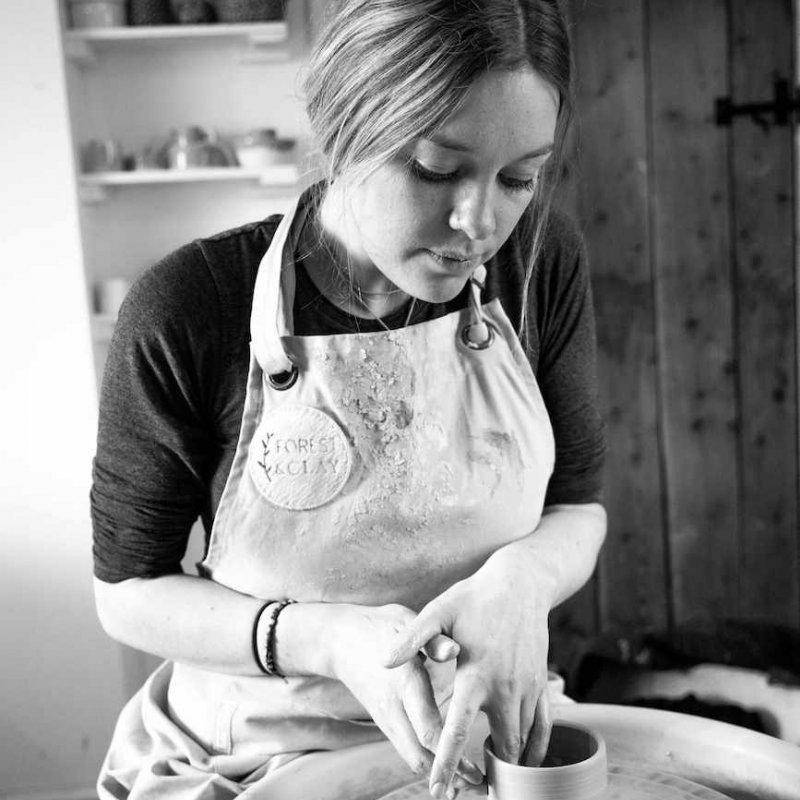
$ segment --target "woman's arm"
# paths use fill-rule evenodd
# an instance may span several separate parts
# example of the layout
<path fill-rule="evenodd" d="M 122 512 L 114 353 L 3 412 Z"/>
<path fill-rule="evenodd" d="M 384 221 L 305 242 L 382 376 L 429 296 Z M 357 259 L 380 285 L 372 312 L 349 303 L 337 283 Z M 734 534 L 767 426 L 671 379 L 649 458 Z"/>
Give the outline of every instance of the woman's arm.
<path fill-rule="evenodd" d="M 275 654 L 278 670 L 285 675 L 320 675 L 341 680 L 374 719 L 412 770 L 427 775 L 433 762 L 433 751 L 443 729 L 428 671 L 417 653 L 399 670 L 386 670 L 381 657 L 394 635 L 414 619 L 414 612 L 397 604 L 375 608 L 347 604 L 299 603 L 287 606 L 280 615 L 276 626 Z M 171 575 L 146 579 L 130 579 L 117 584 L 94 580 L 98 614 L 105 631 L 117 640 L 141 650 L 210 671 L 240 675 L 264 677 L 252 649 L 253 627 L 263 600 L 239 593 L 207 579 L 185 575 Z M 426 649 L 437 662 L 451 659 L 457 651 L 452 642 L 441 636 Z M 481 782 L 481 774 L 472 764 L 459 763 L 455 786 Z M 260 616 L 257 642 L 266 641 L 267 614 Z"/>
<path fill-rule="evenodd" d="M 541 582 L 551 581 L 551 593 L 550 608 L 554 608 L 576 592 L 586 583 L 595 568 L 598 556 L 606 534 L 606 512 L 600 503 L 554 505 L 546 507 L 535 532 L 500 549 L 486 563 L 496 560 L 513 562 L 518 559 L 525 562 Z"/>
<path fill-rule="evenodd" d="M 211 671 L 243 675 L 261 675 L 252 650 L 252 627 L 264 601 L 235 591 L 209 580 L 189 575 L 178 574 L 151 578 L 133 578 L 117 583 L 108 583 L 95 578 L 94 584 L 97 613 L 103 628 L 114 639 L 142 651 Z"/>
<path fill-rule="evenodd" d="M 549 737 L 550 720 L 546 694 L 548 638 L 547 622 L 550 611 L 586 583 L 595 566 L 606 531 L 606 514 L 601 504 L 588 504 L 548 506 L 535 532 L 496 551 L 475 574 L 451 587 L 421 610 L 417 618 L 395 640 L 385 662 L 390 668 L 403 664 L 430 638 L 443 632 L 460 645 L 454 690 L 429 782 L 434 797 L 443 797 L 469 738 L 469 733 L 480 709 L 487 713 L 495 752 L 503 759 L 514 763 L 525 753 L 526 763 L 535 764 L 543 759 Z"/>
<path fill-rule="evenodd" d="M 136 578 L 117 583 L 94 580 L 96 605 L 99 619 L 106 633 L 119 642 L 148 653 L 210 671 L 238 675 L 263 676 L 252 648 L 253 629 L 257 616 L 265 601 L 236 591 L 208 579 L 181 574 L 142 579 Z M 352 617 L 358 614 L 368 616 L 374 609 L 343 604 L 317 603 L 299 603 L 285 608 L 280 615 L 276 629 L 275 653 L 279 670 L 284 674 L 296 676 L 315 675 L 334 677 L 338 646 L 349 637 L 345 630 Z M 257 642 L 265 642 L 268 614 L 259 618 L 259 629 L 255 633 Z M 414 617 L 409 610 L 402 622 Z"/>

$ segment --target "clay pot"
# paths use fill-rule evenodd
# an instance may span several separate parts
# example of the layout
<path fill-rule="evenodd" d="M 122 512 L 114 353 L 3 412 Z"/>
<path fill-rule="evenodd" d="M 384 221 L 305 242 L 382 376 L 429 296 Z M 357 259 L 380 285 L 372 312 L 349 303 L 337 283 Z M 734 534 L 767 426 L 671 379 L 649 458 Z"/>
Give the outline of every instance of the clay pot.
<path fill-rule="evenodd" d="M 541 766 L 533 767 L 508 763 L 498 758 L 492 750 L 491 738 L 487 738 L 484 747 L 489 800 L 595 800 L 605 792 L 607 781 L 607 758 L 605 741 L 599 735 L 579 725 L 556 721 L 553 727 L 548 751 Z"/>
<path fill-rule="evenodd" d="M 69 7 L 72 27 L 81 29 L 123 26 L 127 24 L 127 17 L 125 0 L 70 0 Z"/>
<path fill-rule="evenodd" d="M 173 12 L 177 22 L 181 24 L 207 24 L 215 21 L 216 17 L 215 10 L 211 3 L 206 0 L 174 0 L 173 5 Z"/>
<path fill-rule="evenodd" d="M 229 23 L 236 23 L 270 21 L 280 20 L 284 18 L 284 0 L 215 0 L 217 16 L 220 22 Z"/>
<path fill-rule="evenodd" d="M 130 0 L 129 9 L 130 24 L 134 25 L 153 26 L 164 25 L 172 23 L 172 13 L 170 0 Z"/>

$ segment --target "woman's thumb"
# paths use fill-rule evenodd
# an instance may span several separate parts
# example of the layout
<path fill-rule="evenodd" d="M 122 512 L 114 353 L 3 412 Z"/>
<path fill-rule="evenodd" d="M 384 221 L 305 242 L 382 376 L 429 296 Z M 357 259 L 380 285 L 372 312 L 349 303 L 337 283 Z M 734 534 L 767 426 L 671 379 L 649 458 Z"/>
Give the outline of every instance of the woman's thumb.
<path fill-rule="evenodd" d="M 460 652 L 460 646 L 451 638 L 443 634 L 436 634 L 423 648 L 424 653 L 434 661 L 441 663 L 456 659 Z"/>
<path fill-rule="evenodd" d="M 441 633 L 440 626 L 431 619 L 426 619 L 422 613 L 412 621 L 402 630 L 398 632 L 393 642 L 389 656 L 384 662 L 384 666 L 392 668 L 402 665 L 408 661 L 422 650 L 435 661 L 445 661 L 454 658 L 458 653 L 459 647 L 453 640 Z"/>

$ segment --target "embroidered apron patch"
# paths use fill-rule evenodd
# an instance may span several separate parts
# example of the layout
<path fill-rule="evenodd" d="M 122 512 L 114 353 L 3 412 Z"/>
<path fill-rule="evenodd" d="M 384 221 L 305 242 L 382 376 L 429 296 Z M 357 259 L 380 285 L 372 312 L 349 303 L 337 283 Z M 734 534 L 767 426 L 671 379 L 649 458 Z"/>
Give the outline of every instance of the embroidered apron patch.
<path fill-rule="evenodd" d="M 274 408 L 264 414 L 250 445 L 248 457 L 249 472 L 256 486 L 265 499 L 276 506 L 291 510 L 308 510 L 324 505 L 340 493 L 352 471 L 352 451 L 345 433 L 332 417 L 319 409 L 309 406 L 291 404 Z"/>

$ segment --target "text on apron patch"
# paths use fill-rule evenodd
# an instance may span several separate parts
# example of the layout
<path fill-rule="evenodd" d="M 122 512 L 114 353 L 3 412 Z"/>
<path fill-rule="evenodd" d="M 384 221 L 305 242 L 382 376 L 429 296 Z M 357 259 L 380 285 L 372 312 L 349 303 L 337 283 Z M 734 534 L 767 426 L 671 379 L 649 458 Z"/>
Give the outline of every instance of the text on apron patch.
<path fill-rule="evenodd" d="M 278 407 L 265 413 L 251 442 L 248 455 L 249 472 L 260 493 L 271 503 L 279 507 L 292 510 L 309 510 L 325 504 L 338 495 L 346 483 L 352 468 L 352 451 L 345 433 L 333 418 L 319 409 L 309 406 L 292 404 Z"/>

